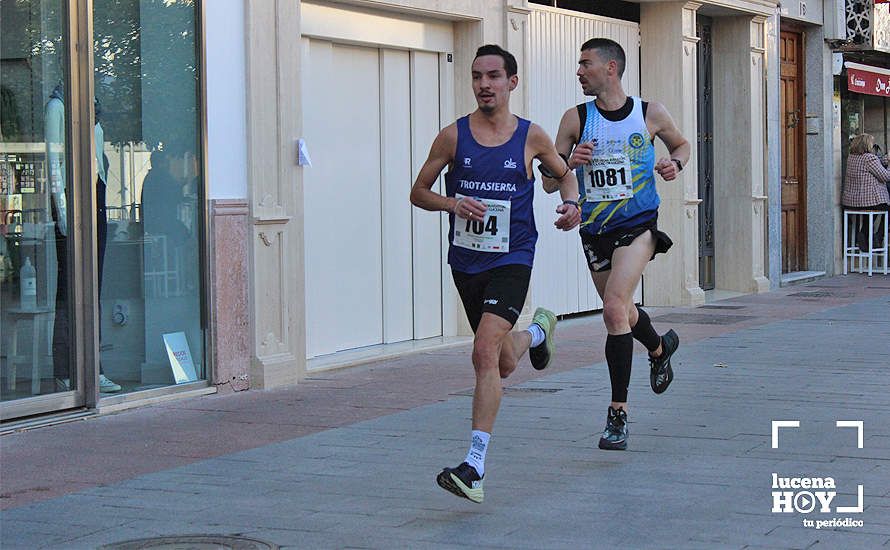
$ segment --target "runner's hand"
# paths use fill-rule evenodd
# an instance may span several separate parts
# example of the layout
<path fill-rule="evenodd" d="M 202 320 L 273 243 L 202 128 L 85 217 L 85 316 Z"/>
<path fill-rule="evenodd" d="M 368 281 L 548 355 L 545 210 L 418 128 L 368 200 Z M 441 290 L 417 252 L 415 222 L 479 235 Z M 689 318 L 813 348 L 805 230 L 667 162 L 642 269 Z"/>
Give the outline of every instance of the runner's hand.
<path fill-rule="evenodd" d="M 458 217 L 471 220 L 481 220 L 484 218 L 487 208 L 484 204 L 469 197 L 464 197 L 455 202 L 453 213 Z"/>
<path fill-rule="evenodd" d="M 592 159 L 594 148 L 596 144 L 596 140 L 583 143 L 576 146 L 568 160 L 568 164 L 570 168 L 574 169 L 580 166 L 585 165 L 590 163 Z"/>
<path fill-rule="evenodd" d="M 676 165 L 670 158 L 663 157 L 655 164 L 654 168 L 665 181 L 670 181 L 675 179 L 678 173 Z"/>
<path fill-rule="evenodd" d="M 566 231 L 572 230 L 580 224 L 580 209 L 572 204 L 561 204 L 556 208 L 556 212 L 561 215 L 556 221 L 554 225 L 559 229 Z"/>

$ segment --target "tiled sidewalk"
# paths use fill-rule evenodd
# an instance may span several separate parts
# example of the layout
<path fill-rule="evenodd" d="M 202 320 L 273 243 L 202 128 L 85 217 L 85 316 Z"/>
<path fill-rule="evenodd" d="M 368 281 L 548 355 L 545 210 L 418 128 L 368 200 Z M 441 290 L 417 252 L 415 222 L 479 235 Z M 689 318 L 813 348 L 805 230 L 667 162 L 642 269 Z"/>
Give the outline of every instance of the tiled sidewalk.
<path fill-rule="evenodd" d="M 631 391 L 630 451 L 608 453 L 595 448 L 609 396 L 608 374 L 601 355 L 605 334 L 599 317 L 570 320 L 559 325 L 557 367 L 542 374 L 524 364 L 509 381 L 487 462 L 486 503 L 476 506 L 443 492 L 433 482 L 439 468 L 459 462 L 466 450 L 473 379 L 466 346 L 317 376 L 294 388 L 203 397 L 0 437 L 0 469 L 4 512 L 0 513 L 0 545 L 4 548 L 85 548 L 138 537 L 191 533 L 243 534 L 282 545 L 305 548 L 472 547 L 525 548 L 732 548 L 879 547 L 890 542 L 890 403 L 885 375 L 890 363 L 890 279 L 847 276 L 755 296 L 745 296 L 695 309 L 679 308 L 649 311 L 658 329 L 664 330 L 668 319 L 684 340 L 675 360 L 675 384 L 661 397 L 650 393 L 643 355 L 638 356 Z M 772 514 L 771 475 L 834 478 L 838 486 L 834 506 L 855 505 L 857 484 L 863 484 L 865 511 L 860 514 Z M 861 518 L 864 527 L 838 530 L 803 528 L 802 519 Z M 770 421 L 800 418 L 801 428 L 782 432 L 780 449 L 770 448 Z M 856 448 L 854 431 L 836 429 L 835 420 L 864 420 L 864 449 Z"/>

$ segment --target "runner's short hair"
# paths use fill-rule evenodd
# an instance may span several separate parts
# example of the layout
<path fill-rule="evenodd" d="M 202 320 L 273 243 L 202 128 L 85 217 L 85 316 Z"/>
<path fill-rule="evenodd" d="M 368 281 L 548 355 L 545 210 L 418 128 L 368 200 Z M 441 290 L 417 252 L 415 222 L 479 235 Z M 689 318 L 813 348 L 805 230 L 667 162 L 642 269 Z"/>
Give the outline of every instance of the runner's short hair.
<path fill-rule="evenodd" d="M 592 38 L 584 43 L 581 47 L 581 51 L 591 50 L 595 50 L 601 58 L 607 62 L 613 60 L 617 61 L 618 69 L 618 77 L 622 77 L 625 70 L 626 62 L 626 56 L 624 50 L 620 44 L 612 40 L 604 38 Z"/>
<path fill-rule="evenodd" d="M 499 46 L 494 44 L 488 44 L 480 47 L 477 50 L 474 60 L 479 57 L 489 55 L 496 55 L 502 57 L 505 71 L 508 77 L 516 75 L 518 71 L 517 61 L 513 55 Z"/>

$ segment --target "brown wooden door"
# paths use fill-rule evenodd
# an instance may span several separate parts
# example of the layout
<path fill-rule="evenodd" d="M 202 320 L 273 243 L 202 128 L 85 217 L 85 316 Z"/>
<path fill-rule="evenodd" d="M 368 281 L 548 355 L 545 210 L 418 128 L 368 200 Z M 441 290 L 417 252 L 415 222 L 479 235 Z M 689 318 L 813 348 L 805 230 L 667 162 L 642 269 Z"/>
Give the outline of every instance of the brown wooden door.
<path fill-rule="evenodd" d="M 805 135 L 805 117 L 803 92 L 804 82 L 802 35 L 798 32 L 782 31 L 780 39 L 780 105 L 782 120 L 782 149 L 781 153 L 782 179 L 782 271 L 786 273 L 805 269 L 807 265 L 806 212 Z"/>

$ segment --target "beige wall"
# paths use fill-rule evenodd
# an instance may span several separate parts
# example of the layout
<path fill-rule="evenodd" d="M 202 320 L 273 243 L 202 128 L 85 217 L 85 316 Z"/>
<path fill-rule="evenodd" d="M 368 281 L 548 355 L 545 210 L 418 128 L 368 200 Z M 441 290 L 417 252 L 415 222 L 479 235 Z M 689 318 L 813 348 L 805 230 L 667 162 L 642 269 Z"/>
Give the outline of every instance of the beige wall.
<path fill-rule="evenodd" d="M 646 3 L 641 6 L 641 93 L 645 100 L 661 102 L 671 114 L 680 131 L 692 145 L 693 159 L 673 182 L 665 182 L 658 179 L 658 191 L 662 202 L 659 211 L 659 228 L 671 235 L 674 245 L 667 255 L 660 256 L 647 267 L 644 276 L 644 301 L 650 305 L 702 304 L 705 298 L 698 281 L 698 173 L 695 155 L 697 128 L 696 103 L 696 58 L 695 11 L 700 4 L 671 2 L 667 3 Z M 657 139 L 656 159 L 667 156 L 666 148 Z"/>
<path fill-rule="evenodd" d="M 292 0 L 245 0 L 247 48 L 247 107 L 250 232 L 251 386 L 262 388 L 297 383 L 306 373 L 305 291 L 302 207 L 303 201 L 302 168 L 296 165 L 296 140 L 302 135 L 300 51 L 301 21 L 301 2 Z M 454 88 L 443 92 L 454 94 L 456 115 L 460 116 L 475 108 L 469 77 L 471 61 L 476 48 L 484 42 L 498 43 L 514 49 L 521 67 L 524 63 L 524 50 L 527 40 L 527 10 L 524 0 L 487 1 L 467 0 L 356 0 L 350 1 L 313 3 L 371 9 L 383 14 L 388 12 L 450 20 L 454 28 Z M 525 113 L 525 93 L 521 90 L 514 98 L 514 111 Z"/>
<path fill-rule="evenodd" d="M 641 6 L 642 93 L 645 98 L 663 103 L 692 147 L 692 160 L 675 182 L 659 182 L 659 190 L 662 200 L 658 225 L 673 238 L 675 245 L 668 255 L 650 264 L 643 277 L 645 302 L 653 305 L 700 304 L 705 300 L 699 285 L 698 242 L 697 103 L 697 44 L 695 14 L 704 9 L 713 19 L 713 58 L 714 112 L 716 289 L 749 293 L 768 290 L 769 282 L 765 275 L 766 164 L 765 129 L 766 111 L 764 19 L 776 9 L 773 2 L 716 1 L 712 2 L 644 2 Z M 658 157 L 665 155 L 664 147 L 659 145 Z"/>
<path fill-rule="evenodd" d="M 251 386 L 265 387 L 295 383 L 305 374 L 306 362 L 302 206 L 302 170 L 295 162 L 295 142 L 302 132 L 300 62 L 301 2 L 292 0 L 245 1 L 247 49 L 251 308 Z M 663 103 L 693 147 L 693 159 L 676 181 L 658 183 L 663 203 L 659 225 L 674 238 L 675 248 L 646 268 L 645 301 L 651 304 L 700 304 L 705 300 L 698 281 L 698 216 L 697 167 L 694 154 L 697 131 L 696 108 L 696 59 L 695 12 L 702 4 L 719 6 L 724 14 L 734 7 L 742 11 L 772 13 L 776 4 L 763 0 L 709 2 L 643 2 L 641 6 L 642 96 Z M 717 287 L 751 292 L 764 289 L 763 266 L 763 130 L 764 97 L 761 89 L 763 46 L 752 41 L 752 12 L 743 20 L 726 22 L 726 69 L 740 79 L 740 89 L 725 86 L 723 103 L 715 103 L 715 115 L 723 110 L 756 123 L 728 126 L 723 158 L 736 172 L 719 205 L 718 231 L 724 231 L 725 249 L 741 252 L 736 258 L 723 258 Z M 454 30 L 454 88 L 442 92 L 454 94 L 456 117 L 475 109 L 468 73 L 476 46 L 489 42 L 502 44 L 516 54 L 520 67 L 520 87 L 513 96 L 513 111 L 525 115 L 529 110 L 526 88 L 528 33 L 528 4 L 523 0 L 343 0 L 332 5 L 450 20 Z M 724 116 L 721 125 L 732 120 Z"/>
<path fill-rule="evenodd" d="M 768 291 L 769 283 L 764 274 L 764 221 L 766 202 L 764 179 L 764 83 L 765 73 L 763 19 L 741 16 L 715 18 L 713 28 L 715 211 L 715 242 L 716 286 L 721 289 L 748 293 Z"/>

